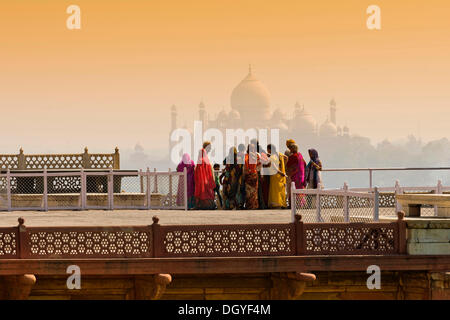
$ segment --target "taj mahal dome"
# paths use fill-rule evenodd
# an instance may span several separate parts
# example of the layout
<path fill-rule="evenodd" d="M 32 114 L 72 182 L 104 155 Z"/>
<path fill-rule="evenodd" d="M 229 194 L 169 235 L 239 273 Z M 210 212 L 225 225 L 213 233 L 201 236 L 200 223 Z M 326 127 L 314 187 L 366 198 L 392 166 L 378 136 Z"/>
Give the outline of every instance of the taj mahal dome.
<path fill-rule="evenodd" d="M 296 102 L 290 115 L 283 113 L 280 108 L 272 110 L 271 97 L 269 91 L 262 82 L 255 77 L 250 66 L 247 76 L 232 90 L 230 98 L 230 104 L 231 110 L 227 113 L 224 109 L 218 113 L 216 117 L 212 117 L 207 111 L 206 105 L 202 102 L 198 106 L 198 120 L 203 122 L 203 130 L 210 128 L 220 129 L 225 134 L 226 129 L 279 129 L 280 139 L 283 140 L 290 138 L 301 140 L 307 139 L 312 143 L 316 143 L 324 140 L 328 141 L 349 136 L 349 128 L 346 126 L 339 126 L 336 120 L 337 107 L 334 99 L 330 100 L 329 112 L 325 121 L 320 124 L 308 111 L 305 107 Z M 178 111 L 174 104 L 171 108 L 171 132 L 178 128 Z"/>

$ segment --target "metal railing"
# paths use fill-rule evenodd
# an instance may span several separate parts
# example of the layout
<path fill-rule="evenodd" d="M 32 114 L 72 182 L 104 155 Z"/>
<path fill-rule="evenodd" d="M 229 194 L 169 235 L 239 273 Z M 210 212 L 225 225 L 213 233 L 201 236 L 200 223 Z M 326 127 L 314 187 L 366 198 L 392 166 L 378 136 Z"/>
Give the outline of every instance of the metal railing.
<path fill-rule="evenodd" d="M 293 186 L 291 189 L 292 194 L 290 199 L 293 199 L 291 209 L 293 214 L 301 214 L 304 218 L 305 222 L 333 222 L 340 221 L 351 222 L 378 221 L 380 217 L 391 217 L 396 216 L 397 212 L 402 210 L 401 204 L 397 202 L 396 195 L 401 194 L 450 194 L 450 186 L 443 186 L 440 179 L 435 186 L 401 186 L 398 180 L 393 187 L 351 188 L 345 183 L 341 189 L 297 189 Z M 438 212 L 437 206 L 422 206 L 422 211 L 421 216 L 437 216 Z"/>
<path fill-rule="evenodd" d="M 450 172 L 450 167 L 386 167 L 384 168 L 323 168 L 322 172 L 367 172 L 369 176 L 369 188 L 373 188 L 373 173 L 381 171 L 436 171 L 445 170 Z"/>
<path fill-rule="evenodd" d="M 148 226 L 85 227 L 80 226 L 54 227 L 26 227 L 24 219 L 19 217 L 19 226 L 0 229 L 0 259 L 54 259 L 89 258 L 93 259 L 104 258 L 152 258 L 211 257 L 274 256 L 334 255 L 385 255 L 406 254 L 406 223 L 403 219 L 404 214 L 400 211 L 397 221 L 380 223 L 333 223 L 305 224 L 299 214 L 292 223 L 280 224 L 186 225 L 160 225 L 158 216 L 153 217 L 153 224 Z"/>
<path fill-rule="evenodd" d="M 376 187 L 373 193 L 365 192 L 358 192 L 349 190 L 347 184 L 341 189 L 325 190 L 320 188 L 316 189 L 295 189 L 295 183 L 292 183 L 291 192 L 292 203 L 291 207 L 293 220 L 296 214 L 300 214 L 306 223 L 357 222 L 379 221 L 379 194 Z"/>
<path fill-rule="evenodd" d="M 30 210 L 37 211 L 60 210 L 77 210 L 100 209 L 108 210 L 123 209 L 176 209 L 187 210 L 187 172 L 174 172 L 170 170 L 166 172 L 148 171 L 106 170 L 81 170 L 68 170 L 55 172 L 45 169 L 38 172 L 13 172 L 9 170 L 4 174 L 0 174 L 0 211 L 13 211 Z"/>

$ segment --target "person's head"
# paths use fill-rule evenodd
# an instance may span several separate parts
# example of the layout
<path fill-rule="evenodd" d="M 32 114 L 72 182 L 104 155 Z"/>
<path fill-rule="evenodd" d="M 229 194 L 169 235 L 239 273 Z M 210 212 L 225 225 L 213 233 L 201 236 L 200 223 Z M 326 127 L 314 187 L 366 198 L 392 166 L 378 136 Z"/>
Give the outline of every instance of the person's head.
<path fill-rule="evenodd" d="M 274 144 L 269 144 L 268 146 L 267 144 L 267 149 L 268 153 L 273 154 L 271 153 L 275 153 L 277 152 L 276 147 Z"/>
<path fill-rule="evenodd" d="M 288 147 L 292 154 L 293 153 L 297 153 L 298 151 L 298 145 L 294 144 L 292 144 Z"/>
<path fill-rule="evenodd" d="M 249 143 L 248 151 L 251 152 L 256 152 L 257 147 L 256 144 L 251 143 L 250 145 Z"/>
<path fill-rule="evenodd" d="M 286 146 L 289 150 L 290 145 L 292 145 L 296 143 L 295 140 L 291 139 L 287 140 L 286 141 Z"/>
<path fill-rule="evenodd" d="M 241 143 L 241 144 L 238 145 L 238 151 L 241 152 L 245 152 L 245 145 Z"/>
<path fill-rule="evenodd" d="M 317 150 L 313 149 L 309 149 L 308 152 L 311 159 L 312 160 L 317 160 L 319 158 Z"/>
<path fill-rule="evenodd" d="M 214 170 L 220 170 L 220 165 L 216 163 L 213 165 Z"/>
<path fill-rule="evenodd" d="M 231 147 L 229 150 L 228 156 L 226 158 L 226 164 L 236 164 L 237 162 L 237 149 L 235 147 Z"/>
<path fill-rule="evenodd" d="M 186 154 L 183 154 L 182 158 L 182 162 L 185 164 L 189 164 L 191 163 L 191 159 L 189 154 L 188 153 L 184 153 Z"/>
<path fill-rule="evenodd" d="M 250 144 L 254 144 L 256 148 L 255 150 L 258 152 L 261 152 L 261 148 L 262 149 L 259 144 L 259 141 L 256 139 L 251 139 Z"/>
<path fill-rule="evenodd" d="M 211 142 L 209 141 L 205 141 L 203 144 L 203 149 L 207 150 L 205 151 L 208 152 L 211 150 Z"/>

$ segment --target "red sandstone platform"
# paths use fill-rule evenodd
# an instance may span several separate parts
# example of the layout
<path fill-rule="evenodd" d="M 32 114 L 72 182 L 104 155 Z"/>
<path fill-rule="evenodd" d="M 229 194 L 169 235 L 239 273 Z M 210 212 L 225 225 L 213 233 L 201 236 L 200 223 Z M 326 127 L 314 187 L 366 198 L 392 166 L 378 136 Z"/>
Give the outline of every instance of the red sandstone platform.
<path fill-rule="evenodd" d="M 103 226 L 152 225 L 152 217 L 156 215 L 160 218 L 160 224 L 167 225 L 188 225 L 211 224 L 240 224 L 275 223 L 291 223 L 291 210 L 284 210 L 254 210 L 250 211 L 242 210 L 227 211 L 223 210 L 199 211 L 167 210 L 116 210 L 112 211 L 104 210 L 72 211 L 51 211 L 47 212 L 35 211 L 26 211 L 0 212 L 0 227 L 9 227 L 17 225 L 17 220 L 20 216 L 24 218 L 27 226 Z"/>

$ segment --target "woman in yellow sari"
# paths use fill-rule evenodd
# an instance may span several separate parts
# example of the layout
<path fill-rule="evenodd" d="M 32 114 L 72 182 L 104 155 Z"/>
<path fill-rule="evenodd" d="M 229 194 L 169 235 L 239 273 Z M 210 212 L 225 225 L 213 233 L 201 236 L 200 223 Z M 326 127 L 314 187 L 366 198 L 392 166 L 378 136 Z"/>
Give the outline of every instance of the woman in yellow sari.
<path fill-rule="evenodd" d="M 267 146 L 268 152 L 270 155 L 270 162 L 271 164 L 269 170 L 270 178 L 269 197 L 268 202 L 269 208 L 286 208 L 286 175 L 285 170 L 284 159 L 285 155 L 278 153 L 275 146 L 272 144 Z"/>

